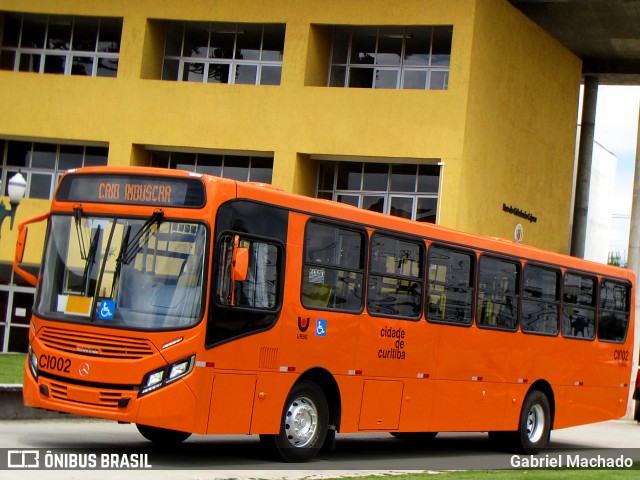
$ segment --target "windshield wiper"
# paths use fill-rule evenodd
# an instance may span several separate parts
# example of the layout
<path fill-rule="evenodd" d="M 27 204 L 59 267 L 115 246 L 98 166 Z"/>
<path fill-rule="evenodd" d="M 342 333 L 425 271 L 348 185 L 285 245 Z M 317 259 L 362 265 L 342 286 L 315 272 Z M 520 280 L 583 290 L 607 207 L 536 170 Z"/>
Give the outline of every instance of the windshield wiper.
<path fill-rule="evenodd" d="M 151 235 L 152 225 L 161 223 L 164 215 L 163 211 L 157 209 L 143 225 L 141 228 L 131 240 L 128 240 L 128 231 L 126 237 L 126 242 L 123 238 L 124 253 L 122 256 L 122 263 L 127 265 L 135 258 L 138 253 L 148 241 Z"/>
<path fill-rule="evenodd" d="M 95 230 L 90 245 L 89 250 L 84 257 L 82 257 L 85 261 L 85 265 L 83 273 L 82 283 L 83 287 L 83 292 L 84 296 L 88 296 L 90 288 L 90 274 L 94 264 L 98 247 L 98 240 L 100 236 L 101 228 L 99 225 Z"/>
<path fill-rule="evenodd" d="M 73 212 L 74 212 L 74 216 L 76 232 L 79 245 L 80 255 L 82 260 L 87 260 L 87 253 L 85 245 L 85 241 L 82 229 L 82 218 L 83 212 L 81 206 L 75 206 Z"/>

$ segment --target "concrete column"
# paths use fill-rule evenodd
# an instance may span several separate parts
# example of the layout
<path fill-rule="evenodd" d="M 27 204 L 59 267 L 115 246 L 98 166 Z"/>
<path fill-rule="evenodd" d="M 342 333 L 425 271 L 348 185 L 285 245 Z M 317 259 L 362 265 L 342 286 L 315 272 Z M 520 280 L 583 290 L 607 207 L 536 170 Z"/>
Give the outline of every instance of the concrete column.
<path fill-rule="evenodd" d="M 591 170 L 594 138 L 598 83 L 598 77 L 586 76 L 584 80 L 584 88 L 578 159 L 576 186 L 572 233 L 571 248 L 571 256 L 583 258 L 585 253 L 588 208 Z"/>
<path fill-rule="evenodd" d="M 627 262 L 627 268 L 634 270 L 638 276 L 640 265 L 640 108 L 639 111 L 638 134 L 636 149 L 633 193 L 630 231 Z M 637 324 L 640 320 L 640 289 L 637 288 L 635 298 L 635 316 L 636 322 L 634 348 L 634 352 L 632 358 L 632 363 L 633 369 L 630 383 L 631 387 L 630 397 L 635 389 L 635 381 L 638 369 L 640 336 L 640 329 Z M 634 411 L 638 411 L 638 402 L 634 402 L 629 398 L 627 414 L 626 418 L 634 419 Z"/>

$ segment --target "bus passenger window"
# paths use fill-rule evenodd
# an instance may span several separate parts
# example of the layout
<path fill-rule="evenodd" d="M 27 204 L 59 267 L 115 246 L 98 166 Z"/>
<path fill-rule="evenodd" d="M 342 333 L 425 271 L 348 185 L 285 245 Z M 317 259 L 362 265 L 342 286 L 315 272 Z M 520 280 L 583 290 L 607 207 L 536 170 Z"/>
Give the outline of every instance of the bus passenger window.
<path fill-rule="evenodd" d="M 480 259 L 478 285 L 478 294 L 476 310 L 477 314 L 477 324 L 480 326 L 506 330 L 516 330 L 518 321 L 518 302 L 520 265 L 514 262 L 493 257 L 484 256 Z"/>
<path fill-rule="evenodd" d="M 521 327 L 524 332 L 551 335 L 557 335 L 559 330 L 558 324 L 560 299 L 560 272 L 527 264 L 524 270 L 524 283 Z"/>
<path fill-rule="evenodd" d="M 443 322 L 461 325 L 471 325 L 473 321 L 473 304 L 475 269 L 475 258 L 473 254 L 439 246 L 430 246 L 428 257 L 428 286 L 427 319 L 432 322 Z"/>
<path fill-rule="evenodd" d="M 363 306 L 364 254 L 365 237 L 363 232 L 315 222 L 308 222 L 305 237 L 305 260 L 302 276 L 302 287 L 301 298 L 303 306 L 309 308 L 332 309 L 356 312 L 361 311 Z"/>
<path fill-rule="evenodd" d="M 596 278 L 585 276 L 573 273 L 566 273 L 564 280 L 564 285 L 562 315 L 562 336 L 583 339 L 595 339 L 595 292 Z"/>
<path fill-rule="evenodd" d="M 387 316 L 414 318 L 420 318 L 422 310 L 422 268 L 423 258 L 421 245 L 419 244 L 378 234 L 374 234 L 371 239 L 371 259 L 367 307 L 370 313 Z"/>
<path fill-rule="evenodd" d="M 629 293 L 630 289 L 630 285 L 607 280 L 603 280 L 600 286 L 600 307 L 598 323 L 598 337 L 600 340 L 619 343 L 623 343 L 626 338 L 629 321 L 630 304 L 629 301 L 630 297 Z"/>

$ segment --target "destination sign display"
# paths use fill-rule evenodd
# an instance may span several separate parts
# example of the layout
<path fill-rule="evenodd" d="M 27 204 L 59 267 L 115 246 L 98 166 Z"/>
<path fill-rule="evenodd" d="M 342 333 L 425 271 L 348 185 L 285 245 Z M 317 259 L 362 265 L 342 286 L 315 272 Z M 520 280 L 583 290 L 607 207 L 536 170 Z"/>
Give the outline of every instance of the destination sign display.
<path fill-rule="evenodd" d="M 194 178 L 179 178 L 113 174 L 107 175 L 80 174 L 64 176 L 56 194 L 56 200 L 60 201 L 102 203 L 136 205 L 163 206 L 197 208 L 204 206 L 206 199 L 204 185 L 200 179 Z"/>

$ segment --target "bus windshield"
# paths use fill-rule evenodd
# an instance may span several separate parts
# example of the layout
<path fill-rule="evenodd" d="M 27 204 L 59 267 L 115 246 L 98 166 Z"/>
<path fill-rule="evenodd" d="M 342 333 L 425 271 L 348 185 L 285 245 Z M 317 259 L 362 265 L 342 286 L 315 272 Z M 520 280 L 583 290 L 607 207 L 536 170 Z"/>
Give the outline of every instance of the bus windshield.
<path fill-rule="evenodd" d="M 155 330 L 185 328 L 195 325 L 201 317 L 204 281 L 203 277 L 204 253 L 206 249 L 206 228 L 203 224 L 164 220 L 160 210 L 147 218 L 111 218 L 86 216 L 77 208 L 74 215 L 52 215 L 42 270 L 42 279 L 36 306 L 38 313 L 52 319 L 67 320 L 124 328 Z"/>

